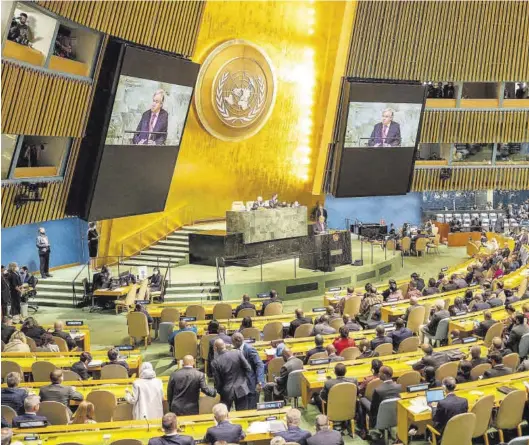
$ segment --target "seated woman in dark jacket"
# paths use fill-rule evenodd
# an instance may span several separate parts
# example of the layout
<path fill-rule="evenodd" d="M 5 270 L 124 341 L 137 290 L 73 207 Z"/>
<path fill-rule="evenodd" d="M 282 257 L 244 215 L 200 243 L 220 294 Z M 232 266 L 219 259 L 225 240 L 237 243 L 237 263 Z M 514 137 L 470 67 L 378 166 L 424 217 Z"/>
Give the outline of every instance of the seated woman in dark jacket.
<path fill-rule="evenodd" d="M 153 274 L 149 278 L 148 276 L 149 284 L 149 288 L 151 292 L 161 291 L 162 284 L 163 280 L 163 277 L 160 272 L 159 268 L 155 267 L 153 270 Z"/>
<path fill-rule="evenodd" d="M 25 318 L 25 320 L 20 330 L 28 337 L 32 338 L 36 342 L 37 346 L 40 345 L 42 335 L 46 333 L 46 330 L 41 327 L 36 320 L 32 317 Z"/>

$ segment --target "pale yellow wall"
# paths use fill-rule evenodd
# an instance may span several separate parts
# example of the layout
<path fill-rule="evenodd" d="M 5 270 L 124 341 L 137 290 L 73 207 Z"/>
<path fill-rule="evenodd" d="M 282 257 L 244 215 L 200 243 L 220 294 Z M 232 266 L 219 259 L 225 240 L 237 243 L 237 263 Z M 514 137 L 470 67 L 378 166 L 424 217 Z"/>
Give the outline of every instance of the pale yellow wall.
<path fill-rule="evenodd" d="M 261 194 L 266 198 L 278 191 L 281 200 L 291 201 L 298 200 L 309 207 L 320 197 L 311 195 L 311 186 L 324 119 L 344 11 L 344 2 L 276 1 L 248 1 L 244 2 L 226 1 L 212 1 L 207 3 L 193 60 L 202 63 L 211 50 L 224 41 L 237 38 L 251 41 L 264 49 L 272 61 L 278 82 L 276 103 L 270 119 L 258 134 L 242 142 L 224 142 L 213 137 L 201 126 L 193 105 L 190 111 L 166 207 L 166 214 L 180 214 L 182 222 L 206 218 L 223 216 L 234 200 L 250 200 Z M 122 240 L 161 218 L 162 213 L 112 220 L 110 235 L 108 230 L 110 221 L 102 226 L 108 241 L 108 255 L 119 254 Z M 174 209 L 182 206 L 185 216 Z"/>

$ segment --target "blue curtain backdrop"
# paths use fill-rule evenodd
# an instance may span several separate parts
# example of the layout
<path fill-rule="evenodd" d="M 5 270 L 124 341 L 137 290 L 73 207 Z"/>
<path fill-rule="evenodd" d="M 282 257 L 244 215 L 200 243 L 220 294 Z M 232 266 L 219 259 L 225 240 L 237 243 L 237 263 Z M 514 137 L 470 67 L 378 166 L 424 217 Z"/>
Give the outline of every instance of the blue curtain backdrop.
<path fill-rule="evenodd" d="M 64 219 L 34 224 L 23 225 L 1 229 L 1 261 L 6 267 L 9 262 L 17 262 L 20 267 L 25 265 L 32 271 L 39 271 L 39 260 L 36 245 L 37 232 L 39 227 L 45 227 L 51 245 L 50 268 L 73 263 L 87 263 L 88 255 L 86 241 L 87 223 L 77 218 Z"/>

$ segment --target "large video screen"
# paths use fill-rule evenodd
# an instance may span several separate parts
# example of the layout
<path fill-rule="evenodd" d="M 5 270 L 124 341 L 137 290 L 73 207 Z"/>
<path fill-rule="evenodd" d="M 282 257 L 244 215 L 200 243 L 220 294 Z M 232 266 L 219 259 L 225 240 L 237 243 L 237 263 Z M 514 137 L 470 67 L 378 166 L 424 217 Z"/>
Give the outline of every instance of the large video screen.
<path fill-rule="evenodd" d="M 89 213 L 89 220 L 100 220 L 163 211 L 172 179 L 199 68 L 198 64 L 179 58 L 130 46 L 126 46 L 119 76 L 115 78 L 110 103 L 111 111 L 107 129 L 103 132 L 104 144 Z"/>
<path fill-rule="evenodd" d="M 411 184 L 415 156 L 420 134 L 420 127 L 425 98 L 425 87 L 418 83 L 408 83 L 367 81 L 346 82 L 344 87 L 346 91 L 342 105 L 344 116 L 341 120 L 342 135 L 338 150 L 335 156 L 333 168 L 334 172 L 333 194 L 338 197 L 371 196 L 404 194 L 408 192 Z"/>

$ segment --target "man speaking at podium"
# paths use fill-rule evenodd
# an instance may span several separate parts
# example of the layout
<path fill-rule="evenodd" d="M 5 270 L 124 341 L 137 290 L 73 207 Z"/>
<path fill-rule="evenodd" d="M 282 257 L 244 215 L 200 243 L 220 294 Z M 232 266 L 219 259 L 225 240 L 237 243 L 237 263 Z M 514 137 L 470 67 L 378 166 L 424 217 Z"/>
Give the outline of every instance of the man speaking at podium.
<path fill-rule="evenodd" d="M 375 125 L 368 142 L 368 145 L 372 147 L 378 147 L 401 146 L 401 140 L 400 125 L 393 121 L 394 111 L 388 108 L 383 111 L 382 116 L 382 122 Z"/>
<path fill-rule="evenodd" d="M 168 112 L 162 108 L 165 98 L 165 91 L 160 89 L 154 92 L 151 108 L 143 113 L 140 121 L 138 125 L 132 142 L 137 145 L 141 145 L 145 144 L 150 145 L 164 145 L 167 137 L 168 125 Z"/>
<path fill-rule="evenodd" d="M 322 234 L 326 233 L 328 229 L 325 219 L 323 215 L 318 218 L 318 222 L 316 222 L 313 226 L 313 230 L 315 235 Z"/>

